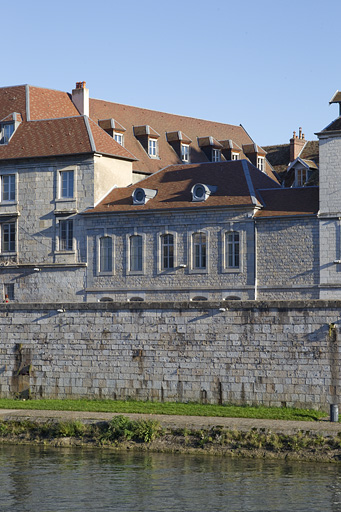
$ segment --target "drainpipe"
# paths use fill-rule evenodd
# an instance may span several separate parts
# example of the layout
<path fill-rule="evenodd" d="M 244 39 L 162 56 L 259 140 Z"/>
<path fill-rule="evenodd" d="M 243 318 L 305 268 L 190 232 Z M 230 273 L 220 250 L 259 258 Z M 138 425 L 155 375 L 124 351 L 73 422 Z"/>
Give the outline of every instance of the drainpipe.
<path fill-rule="evenodd" d="M 256 221 L 254 218 L 254 300 L 258 300 L 258 285 L 257 270 L 258 266 L 257 255 L 257 249 L 258 245 L 257 238 L 257 228 Z"/>

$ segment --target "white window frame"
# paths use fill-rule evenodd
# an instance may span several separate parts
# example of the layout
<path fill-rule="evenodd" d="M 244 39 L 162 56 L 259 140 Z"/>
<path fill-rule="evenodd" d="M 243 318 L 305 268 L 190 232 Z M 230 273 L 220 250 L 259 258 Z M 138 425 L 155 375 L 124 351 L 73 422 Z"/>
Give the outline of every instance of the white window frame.
<path fill-rule="evenodd" d="M 232 152 L 231 157 L 232 161 L 240 160 L 239 159 L 239 153 Z"/>
<path fill-rule="evenodd" d="M 17 199 L 17 173 L 9 172 L 10 173 L 3 174 L 0 176 L 1 182 L 1 203 L 15 203 Z M 9 182 L 9 198 L 5 198 L 5 193 L 4 191 L 5 185 L 4 181 L 8 178 Z"/>
<path fill-rule="evenodd" d="M 118 132 L 114 132 L 114 140 L 119 144 L 122 146 L 124 145 L 124 138 L 123 134 Z"/>
<path fill-rule="evenodd" d="M 190 145 L 181 143 L 181 158 L 182 162 L 187 163 L 191 162 L 190 161 Z"/>
<path fill-rule="evenodd" d="M 59 199 L 66 200 L 73 200 L 75 197 L 75 173 L 74 169 L 64 169 L 59 171 Z M 65 190 L 64 189 L 64 184 L 66 185 Z M 65 184 L 64 182 L 65 179 Z"/>
<path fill-rule="evenodd" d="M 1 123 L 0 126 L 0 144 L 7 144 L 12 136 L 15 130 L 15 126 L 14 122 L 9 122 L 7 123 Z"/>
<path fill-rule="evenodd" d="M 300 168 L 295 169 L 295 179 L 296 187 L 303 187 L 306 182 L 307 182 L 308 178 L 308 169 L 307 169 L 303 167 L 298 167 Z"/>
<path fill-rule="evenodd" d="M 97 275 L 114 275 L 115 253 L 115 243 L 114 236 L 108 234 L 104 234 L 96 237 L 97 255 Z M 111 248 L 111 259 L 110 256 L 110 249 L 107 257 L 107 263 L 111 263 L 106 270 L 103 270 L 102 263 L 102 240 L 107 239 L 111 241 L 111 246 L 109 245 Z"/>
<path fill-rule="evenodd" d="M 189 271 L 191 273 L 195 273 L 204 274 L 209 272 L 209 258 L 210 254 L 209 249 L 209 232 L 204 229 L 199 229 L 188 233 L 188 241 L 189 255 L 188 253 Z M 194 238 L 197 234 L 206 236 L 205 249 L 205 257 L 206 263 L 205 267 L 201 266 L 197 267 L 195 264 L 195 253 L 196 251 L 195 238 Z"/>
<path fill-rule="evenodd" d="M 74 223 L 73 219 L 60 219 L 58 229 L 59 227 L 59 252 L 74 252 Z M 66 235 L 65 240 L 62 236 L 62 232 L 64 223 L 65 223 L 66 229 Z M 70 226 L 72 226 L 71 231 L 71 237 L 70 234 Z M 68 243 L 71 242 L 71 244 Z"/>
<path fill-rule="evenodd" d="M 0 224 L 1 236 L 1 254 L 15 254 L 17 251 L 17 222 L 13 221 L 8 222 L 3 222 Z M 9 239 L 6 244 L 9 244 L 6 250 L 5 248 L 5 234 Z M 14 235 L 14 241 L 13 238 L 13 233 Z M 10 230 L 6 233 L 4 232 Z"/>
<path fill-rule="evenodd" d="M 216 148 L 212 148 L 212 162 L 216 163 L 221 161 L 221 150 Z"/>
<path fill-rule="evenodd" d="M 222 260 L 222 273 L 238 273 L 242 272 L 243 268 L 244 242 L 244 232 L 236 226 L 231 226 L 231 228 L 226 230 L 222 231 L 222 237 L 221 252 L 223 257 Z M 229 242 L 228 237 L 235 233 L 239 235 L 238 247 L 239 245 L 239 266 L 230 266 L 229 255 L 229 246 L 231 246 Z M 237 242 L 232 242 L 234 248 L 236 243 Z"/>
<path fill-rule="evenodd" d="M 127 275 L 141 275 L 145 274 L 146 256 L 145 252 L 146 250 L 146 234 L 142 233 L 134 231 L 134 232 L 126 236 L 126 269 Z M 132 238 L 137 236 L 141 236 L 141 270 L 136 270 L 131 268 L 131 243 Z"/>
<path fill-rule="evenodd" d="M 158 158 L 158 140 L 154 138 L 149 137 L 148 140 L 148 154 L 150 158 Z"/>
<path fill-rule="evenodd" d="M 261 156 L 258 156 L 257 159 L 257 167 L 260 171 L 265 172 L 265 158 Z"/>

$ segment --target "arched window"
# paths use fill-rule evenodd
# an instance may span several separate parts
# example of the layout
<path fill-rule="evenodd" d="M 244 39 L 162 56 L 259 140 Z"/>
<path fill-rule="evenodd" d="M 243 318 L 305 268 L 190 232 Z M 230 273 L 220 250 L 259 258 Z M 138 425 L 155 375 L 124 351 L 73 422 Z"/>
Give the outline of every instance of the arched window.
<path fill-rule="evenodd" d="M 138 296 L 134 296 L 134 297 L 129 298 L 129 302 L 141 302 L 145 300 L 143 298 Z"/>
<path fill-rule="evenodd" d="M 108 236 L 105 236 L 100 238 L 100 272 L 112 272 L 112 238 Z"/>
<path fill-rule="evenodd" d="M 239 268 L 240 264 L 240 237 L 239 232 L 233 231 L 225 234 L 225 264 L 226 268 Z"/>
<path fill-rule="evenodd" d="M 166 234 L 161 236 L 161 265 L 163 270 L 171 269 L 174 268 L 174 236 L 171 234 Z"/>
<path fill-rule="evenodd" d="M 206 301 L 208 300 L 207 297 L 203 296 L 196 296 L 192 298 L 191 301 Z"/>
<path fill-rule="evenodd" d="M 130 270 L 133 271 L 142 271 L 143 266 L 142 263 L 142 236 L 140 235 L 134 235 L 130 237 Z"/>
<path fill-rule="evenodd" d="M 193 269 L 205 269 L 207 264 L 206 257 L 207 253 L 206 240 L 206 233 L 194 233 L 192 238 L 193 244 Z"/>

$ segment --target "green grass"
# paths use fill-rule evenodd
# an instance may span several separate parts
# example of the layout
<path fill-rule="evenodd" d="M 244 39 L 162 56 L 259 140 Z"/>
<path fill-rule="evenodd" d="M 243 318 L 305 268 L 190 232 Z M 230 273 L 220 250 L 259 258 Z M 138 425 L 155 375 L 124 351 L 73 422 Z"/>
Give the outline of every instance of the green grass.
<path fill-rule="evenodd" d="M 99 412 L 117 413 L 124 414 L 131 413 L 200 416 L 226 417 L 268 419 L 315 421 L 328 415 L 325 412 L 308 409 L 302 409 L 256 406 L 257 407 L 247 406 L 223 405 L 205 405 L 194 403 L 184 403 L 170 402 L 166 403 L 152 402 L 108 400 L 51 400 L 32 400 L 0 399 L 0 408 L 4 409 L 53 410 Z"/>

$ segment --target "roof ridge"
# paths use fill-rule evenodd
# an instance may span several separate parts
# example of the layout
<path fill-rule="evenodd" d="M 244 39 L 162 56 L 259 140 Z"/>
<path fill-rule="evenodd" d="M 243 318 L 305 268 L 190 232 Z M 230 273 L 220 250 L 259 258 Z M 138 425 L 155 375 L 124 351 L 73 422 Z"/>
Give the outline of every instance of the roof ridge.
<path fill-rule="evenodd" d="M 147 108 L 141 107 L 137 107 L 133 105 L 130 105 L 122 103 L 113 102 L 97 98 L 90 98 L 90 103 L 92 100 L 102 102 L 106 104 L 117 105 L 121 107 L 125 107 L 157 113 L 162 114 L 169 116 L 181 118 L 194 119 L 198 121 L 202 121 L 214 124 L 218 124 L 224 126 L 229 126 L 233 127 L 240 128 L 246 133 L 253 143 L 253 140 L 245 129 L 241 124 L 238 125 L 234 124 L 226 123 L 218 121 L 214 121 L 207 119 L 187 115 L 177 114 L 172 113 L 164 111 Z M 145 125 L 140 125 L 143 126 Z"/>

